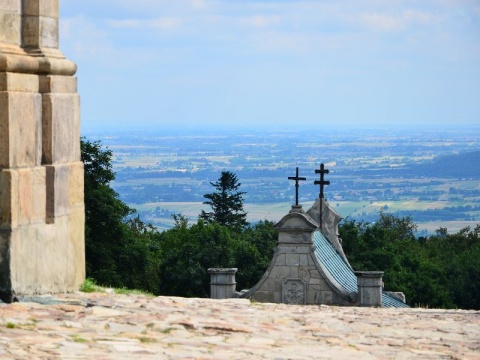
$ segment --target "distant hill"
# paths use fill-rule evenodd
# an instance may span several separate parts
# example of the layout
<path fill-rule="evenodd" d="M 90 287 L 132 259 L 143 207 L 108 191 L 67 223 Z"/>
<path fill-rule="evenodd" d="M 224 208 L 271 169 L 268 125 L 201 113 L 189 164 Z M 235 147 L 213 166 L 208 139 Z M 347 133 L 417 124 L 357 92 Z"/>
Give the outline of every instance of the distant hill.
<path fill-rule="evenodd" d="M 468 152 L 455 155 L 442 156 L 435 158 L 430 162 L 425 163 L 408 167 L 407 172 L 408 172 L 415 176 L 437 177 L 448 178 L 467 178 L 480 179 L 480 151 L 476 151 L 472 152 Z"/>

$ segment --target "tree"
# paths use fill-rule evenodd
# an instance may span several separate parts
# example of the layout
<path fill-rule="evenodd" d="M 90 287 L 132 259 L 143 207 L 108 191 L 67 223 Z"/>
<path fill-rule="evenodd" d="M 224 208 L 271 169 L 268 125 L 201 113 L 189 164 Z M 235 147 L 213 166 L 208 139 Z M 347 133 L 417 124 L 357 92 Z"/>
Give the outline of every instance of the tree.
<path fill-rule="evenodd" d="M 221 176 L 216 183 L 209 182 L 216 190 L 216 192 L 204 195 L 204 198 L 209 199 L 202 204 L 211 206 L 213 211 L 208 213 L 202 210 L 199 218 L 207 223 L 211 223 L 215 222 L 230 227 L 241 229 L 248 225 L 246 218 L 246 214 L 243 209 L 243 196 L 244 192 L 238 190 L 242 184 L 238 182 L 237 176 L 233 172 L 227 171 L 222 171 Z"/>
<path fill-rule="evenodd" d="M 272 222 L 261 222 L 242 231 L 216 223 L 205 223 L 199 219 L 197 223 L 190 226 L 182 215 L 174 215 L 175 227 L 159 234 L 158 246 L 161 256 L 158 264 L 159 282 L 159 293 L 163 295 L 182 296 L 208 297 L 210 292 L 210 276 L 207 269 L 218 267 L 222 268 L 235 267 L 239 269 L 236 275 L 237 290 L 252 288 L 261 278 L 271 260 L 277 236 L 277 232 Z"/>
<path fill-rule="evenodd" d="M 210 277 L 207 270 L 211 267 L 232 267 L 234 263 L 233 251 L 238 237 L 231 229 L 217 223 L 207 224 L 200 221 L 190 227 L 182 216 L 174 216 L 176 223 L 174 228 L 160 233 L 158 242 L 161 256 L 158 269 L 159 275 L 159 291 L 162 295 L 196 297 L 208 297 L 210 290 Z"/>
<path fill-rule="evenodd" d="M 155 260 L 153 243 L 157 233 L 154 228 L 143 223 L 138 217 L 131 219 L 135 211 L 119 199 L 119 195 L 110 187 L 110 182 L 116 178 L 111 166 L 112 154 L 110 150 L 102 149 L 100 142 L 90 142 L 82 137 L 81 142 L 81 158 L 84 163 L 84 169 L 85 179 L 84 183 L 85 203 L 85 235 L 86 267 L 87 277 L 92 277 L 98 284 L 139 289 L 155 292 L 159 282 L 154 280 L 158 276 L 153 264 Z"/>
<path fill-rule="evenodd" d="M 416 239 L 414 235 L 416 225 L 410 217 L 399 217 L 381 212 L 378 221 L 372 224 L 362 222 L 358 223 L 347 219 L 338 229 L 343 242 L 343 248 L 353 268 L 357 270 L 379 270 L 385 272 L 384 279 L 386 290 L 401 291 L 405 293 L 408 303 L 414 305 L 448 308 L 455 307 L 453 294 L 448 279 L 447 267 L 438 257 L 438 252 L 433 252 L 428 249 L 429 241 Z M 452 252 L 442 252 L 441 256 L 452 257 Z M 435 251 L 440 247 L 436 246 L 431 250 Z"/>

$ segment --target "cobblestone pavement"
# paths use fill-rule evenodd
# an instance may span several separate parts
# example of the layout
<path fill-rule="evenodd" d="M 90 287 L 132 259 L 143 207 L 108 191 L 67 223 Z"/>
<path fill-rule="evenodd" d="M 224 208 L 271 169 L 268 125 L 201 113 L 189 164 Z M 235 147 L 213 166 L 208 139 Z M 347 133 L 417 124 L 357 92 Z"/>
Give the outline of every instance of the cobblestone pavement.
<path fill-rule="evenodd" d="M 298 306 L 252 303 L 243 299 L 221 300 L 162 297 L 151 298 L 137 295 L 114 295 L 102 293 L 85 294 L 78 293 L 56 296 L 57 304 L 45 305 L 29 302 L 0 305 L 0 359 L 193 359 L 317 359 L 322 358 L 353 359 L 480 359 L 480 311 L 412 309 L 383 309 L 318 306 Z"/>

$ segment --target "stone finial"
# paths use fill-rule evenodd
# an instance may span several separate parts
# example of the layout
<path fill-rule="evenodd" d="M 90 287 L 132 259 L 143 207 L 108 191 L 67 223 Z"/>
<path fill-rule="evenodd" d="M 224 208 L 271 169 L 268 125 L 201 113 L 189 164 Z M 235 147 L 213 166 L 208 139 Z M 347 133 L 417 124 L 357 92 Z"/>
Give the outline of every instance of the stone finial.
<path fill-rule="evenodd" d="M 236 297 L 236 286 L 235 275 L 239 268 L 209 268 L 208 271 L 211 277 L 211 292 L 210 297 L 213 299 L 224 299 Z"/>
<path fill-rule="evenodd" d="M 382 307 L 382 292 L 383 282 L 382 280 L 384 272 L 380 271 L 356 271 L 354 272 L 357 277 L 358 293 L 359 305 L 361 306 Z"/>

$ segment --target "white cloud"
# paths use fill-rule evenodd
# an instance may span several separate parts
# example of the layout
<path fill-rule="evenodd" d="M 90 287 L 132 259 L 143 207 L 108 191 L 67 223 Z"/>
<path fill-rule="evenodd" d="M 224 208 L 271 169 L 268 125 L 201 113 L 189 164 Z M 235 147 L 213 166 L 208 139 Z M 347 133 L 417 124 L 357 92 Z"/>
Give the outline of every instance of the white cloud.
<path fill-rule="evenodd" d="M 239 24 L 244 25 L 249 27 L 260 28 L 265 28 L 275 26 L 280 24 L 281 20 L 280 16 L 276 15 L 252 15 L 252 16 L 240 18 L 238 21 Z"/>
<path fill-rule="evenodd" d="M 403 19 L 408 23 L 414 23 L 422 25 L 431 25 L 440 21 L 440 19 L 436 16 L 430 13 L 420 11 L 410 10 L 406 10 L 403 14 Z"/>
<path fill-rule="evenodd" d="M 121 20 L 108 20 L 108 22 L 107 22 L 111 27 L 116 28 L 131 28 L 129 29 L 139 28 L 143 26 L 144 20 L 140 19 L 125 19 Z"/>
<path fill-rule="evenodd" d="M 392 16 L 386 14 L 376 13 L 366 13 L 361 16 L 362 21 L 366 27 L 374 31 L 389 31 L 398 30 L 403 27 L 403 22 L 399 19 Z"/>
<path fill-rule="evenodd" d="M 147 19 L 125 19 L 119 20 L 111 19 L 106 22 L 112 27 L 115 28 L 139 29 L 137 28 L 153 28 L 165 30 L 169 30 L 179 28 L 185 21 L 177 17 L 161 17 L 163 18 Z"/>
<path fill-rule="evenodd" d="M 101 39 L 106 37 L 107 33 L 99 28 L 93 21 L 89 20 L 83 16 L 75 16 L 77 17 L 61 18 L 60 21 L 60 34 L 63 40 L 67 42 L 72 41 L 76 41 L 80 38 L 93 39 Z"/>

